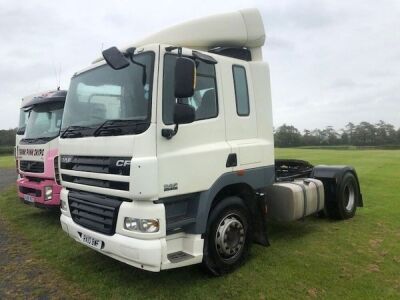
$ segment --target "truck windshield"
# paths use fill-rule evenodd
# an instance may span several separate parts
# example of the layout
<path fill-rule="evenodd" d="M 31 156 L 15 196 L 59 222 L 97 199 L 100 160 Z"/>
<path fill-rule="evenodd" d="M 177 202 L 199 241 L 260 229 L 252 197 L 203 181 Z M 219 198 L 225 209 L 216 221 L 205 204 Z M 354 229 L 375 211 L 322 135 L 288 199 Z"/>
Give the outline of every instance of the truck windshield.
<path fill-rule="evenodd" d="M 29 116 L 30 110 L 26 110 L 23 108 L 21 108 L 20 111 L 19 119 L 19 123 L 17 133 L 17 135 L 23 135 L 25 132 L 25 130 L 27 122 Z"/>
<path fill-rule="evenodd" d="M 115 70 L 106 64 L 82 73 L 72 78 L 67 97 L 62 129 L 62 138 L 98 135 L 100 128 L 105 135 L 106 131 L 108 135 L 117 134 L 133 134 L 145 131 L 149 127 L 137 126 L 139 124 L 150 124 L 151 108 L 151 98 L 154 57 L 154 53 L 150 52 L 145 52 L 134 56 L 134 62 L 131 62 L 129 66 L 120 70 Z M 112 124 L 113 130 L 107 130 Z M 135 128 L 138 130 L 131 130 Z"/>
<path fill-rule="evenodd" d="M 25 140 L 46 139 L 50 139 L 54 138 L 58 136 L 60 131 L 63 111 L 64 102 L 55 102 L 51 103 L 45 103 L 34 106 L 31 111 L 27 124 L 25 135 Z"/>

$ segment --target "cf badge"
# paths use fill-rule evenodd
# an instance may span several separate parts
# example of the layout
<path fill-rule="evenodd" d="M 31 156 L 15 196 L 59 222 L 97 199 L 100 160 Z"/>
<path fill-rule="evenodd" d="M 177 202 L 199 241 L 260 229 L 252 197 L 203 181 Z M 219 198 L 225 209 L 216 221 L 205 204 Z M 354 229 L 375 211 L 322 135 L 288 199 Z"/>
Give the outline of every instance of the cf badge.
<path fill-rule="evenodd" d="M 117 160 L 115 164 L 118 167 L 123 167 L 130 166 L 131 162 L 130 160 Z"/>

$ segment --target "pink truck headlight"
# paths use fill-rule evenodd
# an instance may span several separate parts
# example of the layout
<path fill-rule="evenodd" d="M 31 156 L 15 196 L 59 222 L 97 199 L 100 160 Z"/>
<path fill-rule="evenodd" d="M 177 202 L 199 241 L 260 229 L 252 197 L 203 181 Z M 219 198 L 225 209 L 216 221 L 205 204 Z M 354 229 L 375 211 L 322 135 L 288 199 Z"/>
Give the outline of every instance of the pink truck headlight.
<path fill-rule="evenodd" d="M 44 200 L 47 201 L 51 200 L 53 197 L 53 190 L 52 186 L 45 186 L 44 189 Z"/>

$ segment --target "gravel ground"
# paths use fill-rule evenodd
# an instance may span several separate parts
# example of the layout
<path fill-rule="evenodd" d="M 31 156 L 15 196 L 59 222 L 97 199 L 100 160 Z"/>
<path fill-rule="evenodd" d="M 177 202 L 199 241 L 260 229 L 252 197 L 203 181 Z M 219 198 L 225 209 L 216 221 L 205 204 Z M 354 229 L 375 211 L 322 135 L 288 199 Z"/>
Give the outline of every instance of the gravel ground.
<path fill-rule="evenodd" d="M 43 263 L 40 258 L 32 254 L 32 250 L 29 242 L 22 237 L 13 233 L 9 225 L 2 217 L 0 211 L 0 299 L 84 299 L 89 297 L 78 289 L 71 286 L 58 274 Z M 14 169 L 0 169 L 0 192 L 14 183 L 16 179 L 16 174 Z"/>

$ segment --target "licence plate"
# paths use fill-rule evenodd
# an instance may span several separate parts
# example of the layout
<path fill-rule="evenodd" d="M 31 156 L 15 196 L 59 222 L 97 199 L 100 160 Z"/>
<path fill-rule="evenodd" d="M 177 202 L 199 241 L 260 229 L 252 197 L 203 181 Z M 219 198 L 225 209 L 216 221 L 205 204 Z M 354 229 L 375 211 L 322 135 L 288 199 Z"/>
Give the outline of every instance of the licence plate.
<path fill-rule="evenodd" d="M 35 198 L 32 196 L 27 194 L 26 193 L 23 197 L 25 201 L 32 203 L 34 203 Z"/>
<path fill-rule="evenodd" d="M 97 249 L 101 249 L 102 247 L 102 241 L 99 240 L 84 234 L 82 234 L 81 237 L 81 241 L 91 247 L 93 247 Z"/>

